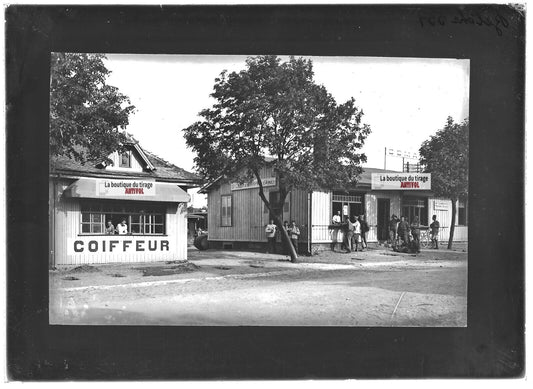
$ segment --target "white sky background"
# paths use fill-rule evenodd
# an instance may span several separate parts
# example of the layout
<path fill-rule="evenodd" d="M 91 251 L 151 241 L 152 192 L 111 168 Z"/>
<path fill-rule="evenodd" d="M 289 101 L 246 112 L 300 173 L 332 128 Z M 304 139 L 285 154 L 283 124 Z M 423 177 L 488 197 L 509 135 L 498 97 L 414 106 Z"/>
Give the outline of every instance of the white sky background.
<path fill-rule="evenodd" d="M 384 147 L 413 152 L 418 151 L 421 143 L 443 127 L 449 115 L 459 122 L 468 117 L 469 89 L 469 60 L 368 57 L 308 57 L 313 59 L 316 82 L 324 85 L 340 104 L 353 97 L 357 106 L 363 110 L 363 122 L 370 125 L 372 131 L 363 149 L 369 161 L 363 166 L 384 168 Z M 245 56 L 167 55 L 107 54 L 106 66 L 112 71 L 107 83 L 119 88 L 121 92 L 128 96 L 137 109 L 130 117 L 130 123 L 127 129 L 140 143 L 142 147 L 178 166 L 190 171 L 194 168 L 194 153 L 186 147 L 182 130 L 199 119 L 198 114 L 202 109 L 210 107 L 213 101 L 209 96 L 213 89 L 215 79 L 223 70 L 238 71 L 245 68 Z M 192 191 L 194 207 L 205 205 L 205 198 Z"/>

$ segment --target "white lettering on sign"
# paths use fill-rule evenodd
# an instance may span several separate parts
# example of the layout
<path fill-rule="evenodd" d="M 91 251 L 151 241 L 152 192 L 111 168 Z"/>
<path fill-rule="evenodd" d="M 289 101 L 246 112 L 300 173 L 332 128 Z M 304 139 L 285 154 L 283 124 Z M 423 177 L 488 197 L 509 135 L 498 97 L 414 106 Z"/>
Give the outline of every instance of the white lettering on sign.
<path fill-rule="evenodd" d="M 247 189 L 258 188 L 259 186 L 257 179 L 254 179 L 254 180 L 250 182 L 240 183 L 231 183 L 231 191 Z M 268 178 L 264 178 L 261 180 L 263 187 L 268 187 L 277 185 L 276 184 L 276 178 L 274 177 L 270 177 Z"/>
<path fill-rule="evenodd" d="M 97 192 L 99 196 L 127 196 L 131 195 L 133 197 L 156 196 L 155 181 L 145 180 L 122 180 L 100 179 L 97 182 Z"/>
<path fill-rule="evenodd" d="M 173 252 L 175 249 L 167 237 L 137 236 L 129 235 L 123 236 L 107 235 L 101 236 L 80 236 L 68 239 L 67 255 L 82 254 L 117 254 L 128 253 L 132 254 L 146 252 L 152 253 L 157 252 Z"/>
<path fill-rule="evenodd" d="M 372 190 L 431 190 L 431 173 L 371 173 L 371 186 Z"/>

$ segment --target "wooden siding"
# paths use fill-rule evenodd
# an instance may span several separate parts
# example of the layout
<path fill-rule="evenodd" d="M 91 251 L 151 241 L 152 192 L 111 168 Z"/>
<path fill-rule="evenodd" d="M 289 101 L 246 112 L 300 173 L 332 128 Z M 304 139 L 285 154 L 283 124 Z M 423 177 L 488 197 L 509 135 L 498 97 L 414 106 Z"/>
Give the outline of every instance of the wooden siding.
<path fill-rule="evenodd" d="M 327 227 L 331 224 L 332 213 L 331 208 L 331 192 L 313 192 L 312 197 L 312 243 L 329 243 L 334 241 L 341 242 L 343 238 L 343 234 L 338 230 L 331 230 Z M 375 191 L 373 192 L 367 192 L 364 197 L 365 207 L 365 213 L 370 229 L 367 236 L 367 242 L 377 242 L 377 203 L 378 199 L 390 199 L 390 217 L 393 213 L 400 217 L 401 203 L 401 197 L 399 192 L 390 191 Z M 439 237 L 440 241 L 447 241 L 449 237 L 449 227 L 451 220 L 451 200 L 439 199 L 438 200 L 448 201 L 448 209 L 445 211 L 434 211 L 434 202 L 435 198 L 428 198 L 428 220 L 431 220 L 431 215 L 436 214 L 441 226 Z M 459 226 L 456 224 L 454 236 L 454 241 L 468 241 L 468 226 Z"/>
<path fill-rule="evenodd" d="M 112 263 L 120 263 L 143 262 L 171 260 L 187 260 L 187 212 L 185 204 L 167 204 L 166 223 L 166 236 L 132 235 L 119 236 L 93 235 L 94 240 L 116 240 L 120 242 L 131 239 L 133 247 L 138 240 L 149 241 L 151 238 L 155 240 L 168 240 L 170 251 L 119 252 L 115 253 L 105 252 L 90 252 L 86 250 L 82 253 L 72 253 L 73 240 L 80 239 L 86 241 L 91 239 L 90 235 L 80 235 L 80 202 L 76 199 L 61 197 L 56 203 L 55 209 L 51 208 L 54 213 L 51 223 L 55 224 L 52 234 L 53 244 L 50 250 L 53 258 L 53 266 Z M 72 181 L 59 181 L 54 192 L 59 196 L 62 192 Z"/>
<path fill-rule="evenodd" d="M 307 242 L 308 232 L 308 192 L 300 190 L 293 190 L 290 194 L 290 214 L 289 223 L 293 220 L 295 220 L 298 227 L 299 227 L 301 235 L 299 241 L 302 242 Z"/>
<path fill-rule="evenodd" d="M 265 228 L 269 221 L 269 214 L 259 195 L 259 188 L 241 189 L 232 191 L 230 182 L 222 182 L 217 186 L 212 188 L 208 194 L 208 228 L 209 240 L 215 241 L 240 242 L 267 242 Z M 287 207 L 284 207 L 283 220 L 290 221 L 294 219 L 301 230 L 301 241 L 307 241 L 307 224 L 307 191 L 293 190 L 287 197 L 286 201 Z M 232 195 L 232 225 L 222 227 L 221 222 L 221 196 Z M 275 176 L 271 167 L 261 170 L 261 178 L 267 178 Z M 264 187 L 265 195 L 268 200 L 270 191 L 278 191 L 278 186 Z"/>
<path fill-rule="evenodd" d="M 213 187 L 208 194 L 208 224 L 209 240 L 232 242 L 266 242 L 264 229 L 268 221 L 268 214 L 260 197 L 258 188 L 231 191 L 230 183 L 222 183 L 217 187 Z M 311 243 L 330 243 L 334 241 L 342 241 L 343 234 L 338 230 L 329 229 L 332 217 L 332 192 L 314 191 L 311 196 Z M 377 207 L 378 199 L 390 199 L 390 215 L 395 214 L 400 217 L 401 209 L 401 191 L 369 191 L 364 194 L 364 210 L 370 229 L 367 236 L 367 242 L 377 242 Z M 293 190 L 288 197 L 289 211 L 283 213 L 283 218 L 288 221 L 295 220 L 301 231 L 301 242 L 307 242 L 308 228 L 308 196 L 306 191 Z M 434 198 L 428 198 L 428 220 L 431 220 L 431 215 L 436 214 L 441 225 L 440 239 L 443 241 L 448 239 L 451 210 L 451 201 L 449 205 L 449 211 L 433 211 Z M 220 208 L 222 195 L 232 195 L 233 217 L 231 227 L 221 227 Z M 456 226 L 454 237 L 454 241 L 467 241 L 467 226 Z M 262 171 L 261 177 L 271 177 L 272 170 L 266 169 Z M 269 191 L 276 191 L 278 187 L 265 187 L 265 194 L 268 199 Z"/>
<path fill-rule="evenodd" d="M 428 198 L 428 223 L 432 223 L 432 215 L 436 215 L 441 227 L 439 233 L 439 240 L 442 242 L 447 242 L 449 238 L 452 214 L 452 203 L 450 199 L 434 198 Z M 454 237 L 453 241 L 468 241 L 468 226 L 458 226 L 458 208 L 457 210 Z M 435 209 L 435 204 L 437 200 L 442 203 L 445 202 L 447 205 L 446 209 Z"/>
<path fill-rule="evenodd" d="M 342 234 L 337 230 L 330 230 L 329 227 L 332 218 L 331 203 L 332 192 L 320 192 L 316 191 L 312 193 L 312 208 L 311 212 L 312 216 L 311 218 L 312 222 L 312 243 L 329 243 L 336 239 L 342 239 Z"/>

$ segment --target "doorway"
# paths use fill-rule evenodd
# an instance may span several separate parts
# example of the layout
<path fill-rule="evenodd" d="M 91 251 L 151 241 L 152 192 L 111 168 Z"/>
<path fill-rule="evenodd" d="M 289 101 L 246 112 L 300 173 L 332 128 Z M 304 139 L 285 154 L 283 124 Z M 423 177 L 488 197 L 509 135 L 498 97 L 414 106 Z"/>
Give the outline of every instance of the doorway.
<path fill-rule="evenodd" d="M 377 203 L 378 207 L 377 212 L 377 237 L 378 241 L 386 241 L 388 238 L 388 227 L 390 216 L 390 199 L 377 199 Z"/>

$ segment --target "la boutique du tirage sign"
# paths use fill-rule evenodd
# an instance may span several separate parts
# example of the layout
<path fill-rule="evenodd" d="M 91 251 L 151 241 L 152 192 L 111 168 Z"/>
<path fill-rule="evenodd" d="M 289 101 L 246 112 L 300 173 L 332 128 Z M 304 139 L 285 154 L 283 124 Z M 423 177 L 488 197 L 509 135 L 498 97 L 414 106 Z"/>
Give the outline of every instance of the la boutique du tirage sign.
<path fill-rule="evenodd" d="M 431 173 L 371 173 L 371 186 L 372 190 L 431 190 Z"/>
<path fill-rule="evenodd" d="M 155 181 L 147 180 L 127 180 L 105 179 L 101 179 L 97 181 L 97 191 L 98 195 L 103 197 L 110 196 L 126 196 L 131 195 L 136 197 L 151 196 L 155 196 L 156 194 Z"/>

